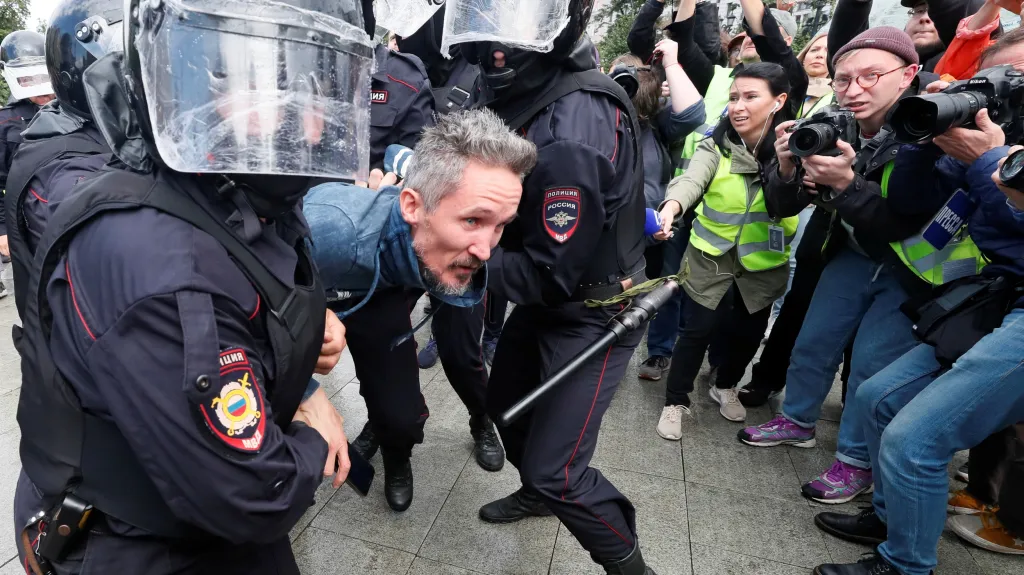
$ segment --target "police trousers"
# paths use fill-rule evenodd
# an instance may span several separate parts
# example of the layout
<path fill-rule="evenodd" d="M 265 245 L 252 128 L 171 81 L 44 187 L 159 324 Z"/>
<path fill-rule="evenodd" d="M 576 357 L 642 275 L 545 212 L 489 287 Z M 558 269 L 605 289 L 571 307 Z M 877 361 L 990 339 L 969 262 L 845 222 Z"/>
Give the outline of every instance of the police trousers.
<path fill-rule="evenodd" d="M 599 471 L 590 466 L 602 420 L 644 330 L 640 328 L 585 364 L 571 377 L 540 400 L 535 407 L 509 426 L 499 429 L 508 461 L 518 469 L 523 485 L 539 494 L 546 504 L 599 564 L 624 559 L 634 549 L 636 538 L 634 506 Z M 516 306 L 507 320 L 496 350 L 487 397 L 487 409 L 492 418 L 497 417 L 605 333 L 607 321 L 621 308 L 588 308 L 582 303 L 571 302 L 556 307 Z"/>
<path fill-rule="evenodd" d="M 377 291 L 366 305 L 344 319 L 347 343 L 352 354 L 361 394 L 366 403 L 369 421 L 384 451 L 397 456 L 409 456 L 413 446 L 423 442 L 423 427 L 430 414 L 421 392 L 415 340 L 410 337 L 399 345 L 393 345 L 412 330 L 410 311 L 422 292 L 396 288 Z M 483 303 L 471 308 L 458 308 L 442 304 L 434 316 L 434 334 L 438 344 L 439 355 L 448 380 L 471 414 L 484 413 L 484 395 L 487 383 L 480 342 L 483 326 Z"/>

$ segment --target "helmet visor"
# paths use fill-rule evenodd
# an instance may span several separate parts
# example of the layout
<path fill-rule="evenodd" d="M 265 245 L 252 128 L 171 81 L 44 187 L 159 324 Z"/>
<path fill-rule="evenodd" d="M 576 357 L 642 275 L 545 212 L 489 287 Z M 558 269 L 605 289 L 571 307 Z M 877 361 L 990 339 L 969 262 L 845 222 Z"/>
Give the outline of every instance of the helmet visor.
<path fill-rule="evenodd" d="M 412 35 L 420 29 L 444 4 L 444 0 L 375 0 L 374 9 L 377 25 L 386 29 L 402 37 L 407 37 Z"/>
<path fill-rule="evenodd" d="M 21 100 L 39 96 L 50 95 L 54 93 L 47 67 L 43 61 L 35 64 L 16 66 L 9 65 L 4 66 L 2 74 L 14 99 Z"/>
<path fill-rule="evenodd" d="M 553 48 L 554 42 L 569 21 L 569 5 L 571 0 L 447 0 L 443 39 L 441 49 L 442 53 L 450 56 L 450 47 L 459 44 L 474 42 L 494 42 L 503 44 L 509 47 L 538 52 L 549 52 Z"/>
<path fill-rule="evenodd" d="M 365 177 L 369 162 L 369 83 L 373 65 L 372 44 L 363 30 L 343 20 L 270 0 L 144 0 L 140 6 L 139 27 L 135 40 L 155 143 L 162 161 L 178 172 L 293 175 L 346 179 Z"/>

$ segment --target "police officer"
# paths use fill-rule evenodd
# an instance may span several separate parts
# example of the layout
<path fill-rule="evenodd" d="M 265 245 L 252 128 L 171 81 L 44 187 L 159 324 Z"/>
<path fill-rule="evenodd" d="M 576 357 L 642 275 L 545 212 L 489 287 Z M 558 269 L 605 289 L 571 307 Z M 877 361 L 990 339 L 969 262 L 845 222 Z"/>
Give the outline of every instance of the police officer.
<path fill-rule="evenodd" d="M 396 36 L 397 48 L 402 52 L 417 56 L 426 68 L 434 99 L 434 106 L 438 113 L 448 113 L 456 110 L 469 108 L 475 99 L 474 85 L 479 74 L 479 67 L 462 58 L 459 46 L 452 46 L 451 51 L 451 58 L 446 58 L 441 51 L 445 13 L 443 4 L 426 23 L 414 33 L 406 37 Z"/>
<path fill-rule="evenodd" d="M 386 148 L 390 145 L 397 144 L 413 149 L 424 127 L 433 125 L 434 104 L 430 85 L 423 64 L 416 56 L 392 51 L 385 45 L 377 44 L 375 50 L 377 68 L 372 77 L 371 88 L 371 168 L 383 168 Z"/>
<path fill-rule="evenodd" d="M 49 215 L 83 178 L 99 170 L 110 160 L 109 147 L 92 121 L 82 79 L 85 69 L 109 50 L 120 51 L 123 38 L 122 23 L 123 3 L 119 0 L 65 0 L 55 7 L 47 30 L 48 44 L 59 48 L 46 52 L 46 65 L 56 96 L 56 104 L 42 108 L 22 135 L 24 142 L 19 148 L 9 176 L 6 200 L 10 210 L 9 243 L 15 269 L 15 292 L 19 314 L 24 314 L 24 293 L 28 283 L 33 255 Z"/>
<path fill-rule="evenodd" d="M 495 418 L 603 334 L 609 319 L 621 310 L 621 305 L 588 307 L 584 300 L 609 300 L 644 279 L 644 201 L 641 160 L 636 139 L 639 132 L 633 107 L 623 89 L 597 70 L 591 43 L 582 39 L 593 8 L 593 0 L 571 0 L 564 28 L 550 30 L 551 19 L 528 31 L 519 20 L 513 29 L 500 29 L 505 21 L 490 12 L 489 0 L 448 0 L 444 44 L 460 44 L 463 56 L 481 66 L 482 101 L 538 147 L 538 166 L 526 177 L 517 219 L 508 227 L 489 264 L 490 289 L 516 303 L 498 342 L 488 389 L 488 412 Z M 603 415 L 642 335 L 641 328 L 584 366 L 525 416 L 500 431 L 510 462 L 518 468 L 523 486 L 514 493 L 480 508 L 482 520 L 503 524 L 536 515 L 555 514 L 607 573 L 633 575 L 654 573 L 645 564 L 637 544 L 634 506 L 597 470 L 589 466 Z M 537 0 L 516 8 L 530 14 L 553 14 L 549 0 Z M 534 50 L 508 47 L 497 38 L 523 46 L 537 46 Z"/>
<path fill-rule="evenodd" d="M 314 370 L 325 373 L 339 360 L 345 330 L 326 313 L 323 289 L 305 246 L 307 230 L 297 205 L 313 177 L 352 178 L 369 164 L 366 146 L 350 146 L 352 133 L 368 138 L 369 102 L 350 78 L 369 77 L 373 53 L 354 2 L 301 0 L 206 4 L 201 12 L 181 3 L 130 1 L 124 11 L 125 50 L 100 58 L 85 74 L 91 113 L 118 161 L 82 183 L 53 213 L 36 249 L 22 330 L 16 332 L 24 376 L 18 412 L 23 467 L 14 502 L 22 558 L 34 573 L 298 573 L 287 535 L 310 504 L 323 475 L 333 475 L 336 488 L 345 478 L 349 467 L 342 422 L 323 391 L 308 385 Z"/>
<path fill-rule="evenodd" d="M 22 141 L 21 134 L 41 107 L 53 100 L 54 96 L 44 59 L 45 46 L 43 36 L 35 31 L 20 30 L 8 34 L 0 44 L 0 62 L 2 66 L 2 75 L 10 90 L 11 100 L 8 105 L 0 110 L 0 189 L 6 189 L 6 184 L 14 155 Z M 10 257 L 5 216 L 0 209 L 0 256 L 6 262 Z M 0 280 L 0 300 L 8 294 L 6 288 Z M 0 263 L 0 272 L 4 266 Z"/>

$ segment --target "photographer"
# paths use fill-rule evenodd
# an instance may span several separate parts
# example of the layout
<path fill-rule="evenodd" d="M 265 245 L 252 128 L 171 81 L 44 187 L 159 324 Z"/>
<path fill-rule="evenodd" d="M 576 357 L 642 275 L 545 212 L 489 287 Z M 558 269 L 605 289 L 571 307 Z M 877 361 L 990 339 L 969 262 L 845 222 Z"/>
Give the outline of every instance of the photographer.
<path fill-rule="evenodd" d="M 802 159 L 799 173 L 790 146 L 789 124 L 778 127 L 778 166 L 768 169 L 766 195 L 769 209 L 781 216 L 796 215 L 811 201 L 834 212 L 828 243 L 846 243 L 825 267 L 795 345 L 787 377 L 787 391 L 781 414 L 765 424 L 740 431 L 739 439 L 746 444 L 763 447 L 788 444 L 807 447 L 814 444 L 815 426 L 847 343 L 854 340 L 848 393 L 855 394 L 859 385 L 914 346 L 910 322 L 898 309 L 912 291 L 928 291 L 929 283 L 901 261 L 890 244 L 915 236 L 942 206 L 946 198 L 918 186 L 897 187 L 887 180 L 900 145 L 883 125 L 888 112 L 914 80 L 918 67 L 917 51 L 907 33 L 892 27 L 877 27 L 864 32 L 838 50 L 834 58 L 834 84 L 839 104 L 853 113 L 860 131 L 859 151 L 843 140 L 836 142 L 837 156 L 813 155 Z M 871 469 L 860 423 L 846 410 L 842 418 L 835 464 L 803 486 L 804 495 L 819 502 L 836 503 L 848 501 L 871 488 Z"/>

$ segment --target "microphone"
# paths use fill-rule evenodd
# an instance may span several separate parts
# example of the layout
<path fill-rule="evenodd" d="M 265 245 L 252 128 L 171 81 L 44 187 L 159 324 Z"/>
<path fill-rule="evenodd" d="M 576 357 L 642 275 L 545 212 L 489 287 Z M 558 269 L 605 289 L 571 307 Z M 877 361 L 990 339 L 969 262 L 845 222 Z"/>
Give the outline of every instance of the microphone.
<path fill-rule="evenodd" d="M 401 179 L 406 179 L 408 167 L 413 156 L 413 150 L 407 147 L 397 144 L 392 144 L 387 147 L 385 152 L 384 165 L 385 172 L 393 172 Z"/>
<path fill-rule="evenodd" d="M 644 236 L 652 236 L 661 230 L 663 223 L 659 212 L 651 208 L 646 208 L 646 218 L 644 228 Z"/>

